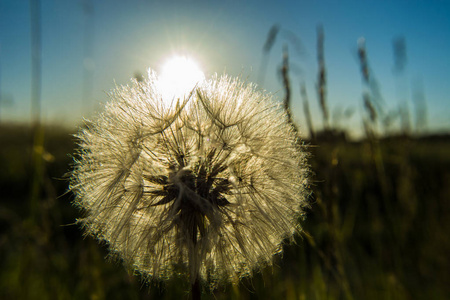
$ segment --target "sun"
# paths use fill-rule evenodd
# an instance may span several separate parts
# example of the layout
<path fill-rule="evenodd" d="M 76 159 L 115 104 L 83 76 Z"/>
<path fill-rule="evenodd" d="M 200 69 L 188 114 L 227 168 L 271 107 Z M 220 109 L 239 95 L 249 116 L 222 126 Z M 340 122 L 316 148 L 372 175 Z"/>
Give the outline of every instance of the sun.
<path fill-rule="evenodd" d="M 168 104 L 188 96 L 194 87 L 205 80 L 205 75 L 194 60 L 188 57 L 182 56 L 175 56 L 168 60 L 162 67 L 158 82 L 159 88 L 164 101 Z"/>

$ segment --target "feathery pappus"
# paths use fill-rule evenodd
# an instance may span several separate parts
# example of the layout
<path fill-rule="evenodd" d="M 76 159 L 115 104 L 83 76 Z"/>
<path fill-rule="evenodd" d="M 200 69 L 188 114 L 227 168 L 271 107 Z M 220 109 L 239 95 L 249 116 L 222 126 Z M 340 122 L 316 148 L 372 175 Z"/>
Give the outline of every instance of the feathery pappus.
<path fill-rule="evenodd" d="M 304 151 L 284 109 L 268 94 L 257 90 L 255 86 L 226 76 L 215 76 L 198 84 L 191 92 L 169 104 L 163 101 L 158 86 L 156 73 L 149 71 L 148 78 L 140 82 L 133 80 L 130 85 L 117 87 L 109 94 L 110 100 L 99 115 L 83 127 L 77 135 L 79 148 L 72 173 L 69 189 L 75 193 L 75 204 L 83 210 L 84 216 L 79 220 L 87 233 L 108 244 L 111 251 L 144 276 L 157 279 L 167 279 L 182 268 L 186 270 L 192 282 L 198 278 L 212 285 L 225 281 L 237 282 L 241 277 L 250 275 L 254 270 L 271 264 L 273 255 L 281 251 L 283 241 L 300 229 L 299 220 L 307 203 L 308 168 Z"/>

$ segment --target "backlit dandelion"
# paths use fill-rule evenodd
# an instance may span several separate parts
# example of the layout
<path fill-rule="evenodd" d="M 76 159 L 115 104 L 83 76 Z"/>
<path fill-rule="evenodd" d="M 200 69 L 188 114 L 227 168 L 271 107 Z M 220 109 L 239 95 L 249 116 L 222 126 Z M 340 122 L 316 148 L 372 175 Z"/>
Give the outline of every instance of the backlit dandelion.
<path fill-rule="evenodd" d="M 107 243 L 111 251 L 119 256 L 141 274 L 156 279 L 167 279 L 184 267 L 193 285 L 202 280 L 214 285 L 222 281 L 236 282 L 254 270 L 270 264 L 274 254 L 280 252 L 283 240 L 291 237 L 299 229 L 298 220 L 306 203 L 307 170 L 304 153 L 299 146 L 299 142 L 283 108 L 268 95 L 259 91 L 252 85 L 224 76 L 201 82 L 189 93 L 170 104 L 163 101 L 156 74 L 150 70 L 148 78 L 141 82 L 134 81 L 128 86 L 118 87 L 110 93 L 110 102 L 105 105 L 104 112 L 78 132 L 79 151 L 73 172 L 70 189 L 76 194 L 75 204 L 84 210 L 85 216 L 80 220 L 87 233 Z"/>

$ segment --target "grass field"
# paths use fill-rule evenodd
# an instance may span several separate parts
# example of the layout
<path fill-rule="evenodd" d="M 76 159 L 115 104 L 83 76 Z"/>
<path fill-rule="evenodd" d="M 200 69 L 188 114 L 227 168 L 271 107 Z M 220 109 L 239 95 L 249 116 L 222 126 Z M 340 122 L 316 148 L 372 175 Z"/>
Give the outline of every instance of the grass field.
<path fill-rule="evenodd" d="M 450 139 L 449 135 L 414 138 L 405 136 L 352 142 L 341 140 L 308 142 L 311 166 L 314 173 L 310 199 L 311 207 L 303 224 L 305 230 L 294 245 L 286 245 L 283 256 L 275 259 L 275 266 L 242 281 L 240 285 L 223 287 L 212 294 L 205 289 L 203 299 L 450 299 Z M 157 282 L 146 284 L 120 263 L 107 260 L 107 245 L 99 245 L 91 238 L 84 238 L 79 227 L 73 224 L 80 213 L 70 204 L 73 196 L 68 193 L 65 175 L 70 169 L 74 147 L 74 140 L 69 131 L 62 128 L 45 127 L 40 134 L 41 147 L 33 147 L 34 135 L 30 127 L 15 125 L 2 125 L 0 129 L 0 299 L 188 299 L 189 285 L 181 278 L 175 278 L 165 283 Z"/>

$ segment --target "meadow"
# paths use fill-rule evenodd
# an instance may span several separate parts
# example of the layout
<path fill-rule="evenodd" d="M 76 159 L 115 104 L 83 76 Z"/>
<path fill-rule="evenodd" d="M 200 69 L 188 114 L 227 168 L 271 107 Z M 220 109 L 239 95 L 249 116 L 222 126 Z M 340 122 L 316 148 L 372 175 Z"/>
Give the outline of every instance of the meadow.
<path fill-rule="evenodd" d="M 285 244 L 283 255 L 276 257 L 274 266 L 243 280 L 239 285 L 222 287 L 212 293 L 204 288 L 203 299 L 450 299 L 450 201 L 450 135 L 400 135 L 381 138 L 367 138 L 357 141 L 350 141 L 329 132 L 309 141 L 304 141 L 304 145 L 311 154 L 309 160 L 312 171 L 310 206 L 305 220 L 300 222 L 305 230 L 296 237 L 296 244 Z M 70 169 L 75 146 L 74 132 L 57 126 L 44 126 L 38 134 L 31 126 L 2 124 L 0 130 L 0 299 L 188 299 L 189 286 L 182 277 L 163 282 L 144 282 L 119 262 L 105 259 L 108 254 L 107 245 L 99 245 L 92 237 L 84 237 L 78 225 L 73 225 L 80 213 L 71 203 L 73 195 L 67 192 L 67 173 Z"/>

